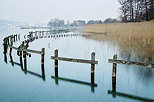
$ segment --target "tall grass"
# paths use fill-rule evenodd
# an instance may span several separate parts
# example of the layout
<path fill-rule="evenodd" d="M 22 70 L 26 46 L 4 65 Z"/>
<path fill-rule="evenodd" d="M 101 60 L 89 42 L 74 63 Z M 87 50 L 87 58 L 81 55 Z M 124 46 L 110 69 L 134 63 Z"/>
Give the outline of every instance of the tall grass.
<path fill-rule="evenodd" d="M 121 53 L 125 53 L 125 54 L 129 55 L 132 51 L 137 54 L 138 57 L 141 57 L 138 59 L 142 59 L 142 60 L 146 59 L 152 60 L 149 62 L 152 62 L 154 58 L 154 19 L 153 21 L 137 23 L 122 23 L 108 24 L 104 24 L 90 25 L 83 27 L 83 30 L 85 35 L 89 34 L 91 35 L 86 37 L 89 38 L 102 41 L 108 41 L 110 42 L 118 45 L 121 51 Z M 128 52 L 129 54 L 126 53 Z M 144 62 L 146 62 L 145 60 Z"/>

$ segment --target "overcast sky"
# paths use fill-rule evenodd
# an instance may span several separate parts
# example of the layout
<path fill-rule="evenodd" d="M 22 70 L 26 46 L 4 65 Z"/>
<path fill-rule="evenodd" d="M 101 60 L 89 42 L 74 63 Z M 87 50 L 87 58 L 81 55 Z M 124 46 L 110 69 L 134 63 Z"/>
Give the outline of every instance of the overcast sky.
<path fill-rule="evenodd" d="M 117 18 L 119 15 L 118 9 L 119 7 L 117 0 L 0 0 L 0 19 L 5 19 L 17 21 L 22 22 L 31 22 L 40 23 L 44 22 L 44 23 L 48 22 L 51 18 L 58 18 L 66 20 L 70 20 L 70 21 L 79 19 L 86 20 L 96 19 L 103 20 L 106 18 L 110 17 L 113 18 Z"/>

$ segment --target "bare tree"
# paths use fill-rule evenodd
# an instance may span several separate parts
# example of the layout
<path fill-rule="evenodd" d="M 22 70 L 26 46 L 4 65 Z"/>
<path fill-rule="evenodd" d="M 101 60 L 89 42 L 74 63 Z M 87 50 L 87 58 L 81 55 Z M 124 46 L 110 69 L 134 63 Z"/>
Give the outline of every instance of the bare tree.
<path fill-rule="evenodd" d="M 121 8 L 120 7 L 121 15 L 121 21 L 126 22 L 134 22 L 148 20 L 146 21 L 153 19 L 154 19 L 154 0 L 118 0 L 119 4 L 120 2 Z"/>

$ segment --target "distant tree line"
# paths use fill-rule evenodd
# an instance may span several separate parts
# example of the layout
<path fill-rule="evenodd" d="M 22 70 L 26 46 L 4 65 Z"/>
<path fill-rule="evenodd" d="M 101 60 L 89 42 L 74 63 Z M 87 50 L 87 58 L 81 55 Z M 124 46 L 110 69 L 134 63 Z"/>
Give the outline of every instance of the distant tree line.
<path fill-rule="evenodd" d="M 133 22 L 148 21 L 154 19 L 154 0 L 118 0 L 119 4 L 120 2 L 121 8 L 120 7 L 121 15 L 121 21 L 126 22 Z"/>
<path fill-rule="evenodd" d="M 61 27 L 78 27 L 91 24 L 97 24 L 110 23 L 114 23 L 118 22 L 116 19 L 108 18 L 103 21 L 101 20 L 90 20 L 86 22 L 87 21 L 81 20 L 74 20 L 71 24 L 68 20 L 65 24 L 65 21 L 63 20 L 61 20 L 57 18 L 53 19 L 52 19 L 48 22 L 48 26 L 56 28 Z"/>

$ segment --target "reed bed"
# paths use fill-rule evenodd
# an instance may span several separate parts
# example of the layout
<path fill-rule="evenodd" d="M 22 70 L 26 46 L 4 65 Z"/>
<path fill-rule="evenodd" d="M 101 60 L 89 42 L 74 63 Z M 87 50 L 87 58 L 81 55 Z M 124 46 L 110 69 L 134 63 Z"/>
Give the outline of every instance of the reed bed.
<path fill-rule="evenodd" d="M 82 28 L 85 36 L 87 38 L 93 39 L 101 41 L 108 41 L 114 44 L 116 44 L 118 45 L 120 50 L 121 50 L 121 53 L 126 53 L 124 54 L 129 55 L 131 51 L 132 52 L 136 53 L 138 57 L 141 57 L 138 59 L 149 59 L 149 62 L 152 62 L 154 58 L 154 20 L 148 22 L 132 23 L 123 23 L 105 24 L 101 24 L 89 25 L 85 26 Z M 146 62 L 145 60 L 144 62 Z"/>

